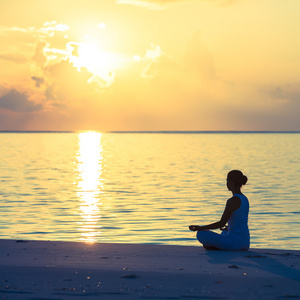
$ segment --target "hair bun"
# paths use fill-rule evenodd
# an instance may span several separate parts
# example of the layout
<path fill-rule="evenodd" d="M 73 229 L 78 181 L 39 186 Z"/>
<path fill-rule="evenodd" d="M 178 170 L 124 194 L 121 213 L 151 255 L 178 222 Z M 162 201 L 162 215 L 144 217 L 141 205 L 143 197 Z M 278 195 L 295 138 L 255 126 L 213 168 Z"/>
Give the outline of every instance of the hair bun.
<path fill-rule="evenodd" d="M 245 185 L 246 184 L 248 180 L 247 176 L 243 175 L 242 180 L 242 185 Z"/>
<path fill-rule="evenodd" d="M 235 186 L 240 188 L 241 186 L 246 184 L 248 180 L 248 178 L 244 175 L 243 174 L 240 170 L 233 170 L 228 173 L 227 178 L 232 181 L 235 185 Z"/>

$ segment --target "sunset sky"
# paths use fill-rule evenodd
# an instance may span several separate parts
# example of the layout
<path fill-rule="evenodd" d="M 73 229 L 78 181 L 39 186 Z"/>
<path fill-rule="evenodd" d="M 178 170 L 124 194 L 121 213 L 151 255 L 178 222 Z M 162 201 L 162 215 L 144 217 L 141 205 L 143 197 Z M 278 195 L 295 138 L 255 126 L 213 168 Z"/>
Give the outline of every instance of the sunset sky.
<path fill-rule="evenodd" d="M 86 0 L 82 1 L 68 0 L 0 0 L 0 130 L 155 130 L 300 130 L 300 0 L 295 0 L 172 0 Z"/>

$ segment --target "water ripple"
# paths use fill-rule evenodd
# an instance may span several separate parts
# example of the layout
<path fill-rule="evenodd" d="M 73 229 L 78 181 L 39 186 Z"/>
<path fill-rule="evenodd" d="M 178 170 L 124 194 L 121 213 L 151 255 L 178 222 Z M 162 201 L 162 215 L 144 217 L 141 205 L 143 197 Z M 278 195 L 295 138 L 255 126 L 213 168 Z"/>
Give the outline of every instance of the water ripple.
<path fill-rule="evenodd" d="M 230 169 L 241 168 L 250 179 L 244 190 L 250 200 L 251 208 L 249 223 L 251 230 L 251 242 L 253 247 L 264 247 L 300 249 L 299 234 L 297 230 L 300 210 L 299 201 L 300 144 L 299 135 L 237 134 L 195 134 L 191 135 L 133 134 L 69 134 L 0 134 L 1 141 L 0 148 L 1 187 L 0 191 L 1 237 L 18 239 L 25 238 L 58 240 L 143 243 L 197 245 L 194 232 L 188 230 L 189 224 L 204 224 L 216 221 L 221 217 L 226 201 L 231 196 L 226 189 L 226 174 Z"/>

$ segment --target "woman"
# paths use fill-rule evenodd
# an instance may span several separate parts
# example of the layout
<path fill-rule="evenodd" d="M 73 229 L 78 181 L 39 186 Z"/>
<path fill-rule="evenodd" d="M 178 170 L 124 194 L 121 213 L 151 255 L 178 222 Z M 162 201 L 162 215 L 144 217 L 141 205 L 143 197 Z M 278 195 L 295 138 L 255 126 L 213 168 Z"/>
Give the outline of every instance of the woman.
<path fill-rule="evenodd" d="M 241 187 L 247 183 L 247 178 L 240 170 L 231 170 L 227 176 L 227 188 L 232 192 L 233 196 L 228 200 L 223 214 L 220 221 L 204 226 L 190 225 L 189 229 L 193 231 L 197 231 L 197 238 L 206 250 L 248 250 L 250 245 L 250 236 L 248 226 L 249 203 L 247 197 L 241 193 Z M 222 234 L 217 234 L 209 229 L 219 229 L 223 230 Z M 224 227 L 228 221 L 228 226 Z"/>

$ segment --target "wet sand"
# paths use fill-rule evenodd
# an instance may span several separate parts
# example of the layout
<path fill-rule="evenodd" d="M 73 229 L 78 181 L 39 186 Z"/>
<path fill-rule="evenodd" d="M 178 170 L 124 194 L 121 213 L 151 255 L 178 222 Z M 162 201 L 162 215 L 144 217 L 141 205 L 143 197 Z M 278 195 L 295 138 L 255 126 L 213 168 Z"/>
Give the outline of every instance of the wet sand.
<path fill-rule="evenodd" d="M 0 299 L 178 299 L 300 299 L 300 250 L 251 249 L 247 251 L 206 251 L 200 246 L 175 246 L 140 244 L 123 244 L 101 243 L 90 244 L 75 242 L 30 241 L 0 240 Z"/>

